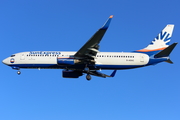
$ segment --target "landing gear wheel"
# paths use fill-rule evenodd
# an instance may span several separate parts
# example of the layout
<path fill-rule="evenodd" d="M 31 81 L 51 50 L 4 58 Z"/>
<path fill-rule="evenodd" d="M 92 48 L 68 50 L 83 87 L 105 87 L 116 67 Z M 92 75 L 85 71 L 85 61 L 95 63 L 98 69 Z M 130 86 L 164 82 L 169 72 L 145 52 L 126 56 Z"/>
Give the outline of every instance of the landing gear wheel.
<path fill-rule="evenodd" d="M 16 73 L 19 75 L 22 73 L 19 71 Z"/>
<path fill-rule="evenodd" d="M 88 74 L 87 73 L 86 78 L 88 81 L 91 80 L 91 76 Z"/>

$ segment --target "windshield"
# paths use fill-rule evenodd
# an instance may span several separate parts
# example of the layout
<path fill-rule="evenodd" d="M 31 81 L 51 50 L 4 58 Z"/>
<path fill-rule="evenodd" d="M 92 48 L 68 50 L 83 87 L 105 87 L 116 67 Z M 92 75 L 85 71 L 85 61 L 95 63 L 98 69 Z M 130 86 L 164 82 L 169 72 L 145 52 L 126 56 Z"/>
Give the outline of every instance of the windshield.
<path fill-rule="evenodd" d="M 11 57 L 14 57 L 16 55 L 11 55 Z"/>

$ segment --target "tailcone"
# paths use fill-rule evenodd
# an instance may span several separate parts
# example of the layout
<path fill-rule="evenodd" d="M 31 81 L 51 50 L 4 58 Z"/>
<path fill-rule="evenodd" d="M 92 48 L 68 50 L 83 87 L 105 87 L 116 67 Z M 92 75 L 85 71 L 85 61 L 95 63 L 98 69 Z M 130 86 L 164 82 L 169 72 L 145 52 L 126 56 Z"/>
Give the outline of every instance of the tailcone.
<path fill-rule="evenodd" d="M 149 61 L 147 65 L 154 65 L 159 63 L 164 62 L 169 60 L 169 57 L 155 58 L 152 56 L 149 60 Z"/>

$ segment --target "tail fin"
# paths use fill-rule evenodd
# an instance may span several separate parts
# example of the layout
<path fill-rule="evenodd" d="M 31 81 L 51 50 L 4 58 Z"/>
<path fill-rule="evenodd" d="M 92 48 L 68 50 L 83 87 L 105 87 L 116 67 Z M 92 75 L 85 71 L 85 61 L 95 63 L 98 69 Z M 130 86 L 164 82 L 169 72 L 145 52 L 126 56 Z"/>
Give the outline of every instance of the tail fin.
<path fill-rule="evenodd" d="M 146 48 L 139 50 L 136 51 L 139 52 L 147 52 L 156 51 L 163 50 L 168 47 L 171 39 L 174 27 L 174 25 L 172 24 L 168 24 L 157 36 Z"/>

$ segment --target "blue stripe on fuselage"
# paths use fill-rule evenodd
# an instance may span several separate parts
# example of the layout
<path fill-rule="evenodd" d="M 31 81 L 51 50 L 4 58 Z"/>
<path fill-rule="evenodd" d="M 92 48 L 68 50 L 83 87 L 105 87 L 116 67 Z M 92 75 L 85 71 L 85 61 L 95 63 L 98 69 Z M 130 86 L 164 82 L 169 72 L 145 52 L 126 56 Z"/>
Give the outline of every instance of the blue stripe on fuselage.
<path fill-rule="evenodd" d="M 158 58 L 154 58 L 154 55 L 152 58 L 151 56 L 147 65 L 148 66 L 149 65 L 153 65 L 157 64 L 161 62 L 167 61 L 169 58 L 170 57 Z"/>

